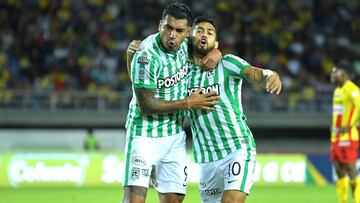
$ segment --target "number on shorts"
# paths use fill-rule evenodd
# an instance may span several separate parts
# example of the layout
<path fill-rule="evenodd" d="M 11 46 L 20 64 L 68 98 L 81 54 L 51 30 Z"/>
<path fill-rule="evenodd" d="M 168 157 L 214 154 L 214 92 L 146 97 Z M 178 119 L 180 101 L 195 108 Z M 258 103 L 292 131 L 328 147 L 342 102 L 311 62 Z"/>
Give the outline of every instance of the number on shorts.
<path fill-rule="evenodd" d="M 240 174 L 241 168 L 240 163 L 238 162 L 234 162 L 233 164 L 229 164 L 229 168 L 228 172 L 229 178 L 231 174 L 230 173 L 231 170 L 232 175 L 236 176 Z"/>

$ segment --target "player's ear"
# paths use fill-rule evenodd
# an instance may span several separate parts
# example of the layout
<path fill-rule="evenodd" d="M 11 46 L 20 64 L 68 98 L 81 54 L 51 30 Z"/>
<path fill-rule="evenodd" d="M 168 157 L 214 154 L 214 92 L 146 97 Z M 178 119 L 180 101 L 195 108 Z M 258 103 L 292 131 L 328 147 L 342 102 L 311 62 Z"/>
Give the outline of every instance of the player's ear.
<path fill-rule="evenodd" d="M 190 27 L 189 36 L 191 37 L 193 34 L 194 28 L 192 27 Z"/>
<path fill-rule="evenodd" d="M 215 41 L 214 48 L 218 49 L 218 45 L 219 45 L 218 41 Z"/>
<path fill-rule="evenodd" d="M 158 29 L 159 33 L 161 31 L 162 21 L 161 20 L 159 22 Z"/>
<path fill-rule="evenodd" d="M 191 27 L 188 27 L 187 32 L 187 36 L 185 37 L 189 37 L 192 30 Z"/>

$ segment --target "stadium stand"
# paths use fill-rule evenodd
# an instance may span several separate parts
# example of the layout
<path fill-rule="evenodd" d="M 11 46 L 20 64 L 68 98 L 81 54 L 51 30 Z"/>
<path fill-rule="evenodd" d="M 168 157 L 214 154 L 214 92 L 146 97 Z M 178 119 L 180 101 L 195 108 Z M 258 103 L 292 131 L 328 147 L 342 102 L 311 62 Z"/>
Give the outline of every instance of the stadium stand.
<path fill-rule="evenodd" d="M 0 2 L 0 26 L 2 30 L 0 40 L 0 105 L 11 105 L 18 97 L 18 91 L 26 91 L 19 94 L 39 94 L 48 98 L 54 93 L 62 93 L 58 101 L 65 107 L 71 100 L 72 91 L 82 90 L 91 96 L 86 100 L 92 100 L 91 95 L 97 94 L 102 95 L 111 103 L 123 99 L 118 91 L 124 90 L 129 91 L 129 80 L 125 67 L 125 51 L 128 43 L 133 39 L 141 39 L 150 34 L 156 32 L 157 20 L 166 1 L 157 1 L 75 0 L 58 1 L 54 0 L 30 1 L 11 0 Z M 341 60 L 349 61 L 360 72 L 359 50 L 360 36 L 359 11 L 360 4 L 356 1 L 274 1 L 249 0 L 243 1 L 224 0 L 220 1 L 188 1 L 195 14 L 210 13 L 221 19 L 220 36 L 220 49 L 225 53 L 235 53 L 259 67 L 270 65 L 282 75 L 284 86 L 284 97 L 289 98 L 285 101 L 273 99 L 270 108 L 274 110 L 298 110 L 323 111 L 317 105 L 331 90 L 328 76 L 333 64 Z M 31 98 L 31 107 L 43 107 L 44 103 L 35 101 L 39 98 Z M 257 88 L 258 92 L 262 92 L 262 88 Z M 142 8 L 140 16 L 138 8 Z"/>

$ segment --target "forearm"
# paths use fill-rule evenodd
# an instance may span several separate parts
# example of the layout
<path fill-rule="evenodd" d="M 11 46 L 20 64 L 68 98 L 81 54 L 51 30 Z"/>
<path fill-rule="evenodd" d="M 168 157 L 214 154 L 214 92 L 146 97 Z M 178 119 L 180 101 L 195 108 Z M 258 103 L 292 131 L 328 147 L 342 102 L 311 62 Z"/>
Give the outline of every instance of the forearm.
<path fill-rule="evenodd" d="M 151 89 L 141 88 L 139 89 L 135 89 L 136 96 L 139 104 L 141 114 L 155 114 L 168 113 L 176 111 L 183 109 L 187 109 L 187 99 L 175 100 L 170 101 L 161 99 L 155 98 L 155 89 Z"/>
<path fill-rule="evenodd" d="M 263 73 L 263 69 L 262 69 L 255 67 L 250 67 L 246 69 L 245 68 L 244 74 L 245 78 L 249 81 L 262 82 L 264 79 L 265 78 Z"/>
<path fill-rule="evenodd" d="M 130 78 L 131 76 L 131 63 L 133 56 L 132 54 L 127 54 L 127 71 Z"/>
<path fill-rule="evenodd" d="M 157 114 L 168 113 L 177 111 L 185 109 L 187 109 L 187 104 L 186 99 L 177 100 L 169 101 L 161 99 L 151 98 L 147 98 L 145 101 L 139 102 L 140 108 L 142 114 Z"/>

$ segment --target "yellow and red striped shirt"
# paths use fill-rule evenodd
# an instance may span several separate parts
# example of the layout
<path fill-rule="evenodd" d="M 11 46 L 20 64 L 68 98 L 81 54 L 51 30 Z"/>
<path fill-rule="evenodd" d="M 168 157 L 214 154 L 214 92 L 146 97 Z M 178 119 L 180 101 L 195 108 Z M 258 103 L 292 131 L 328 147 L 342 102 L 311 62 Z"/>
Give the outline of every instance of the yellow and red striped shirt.
<path fill-rule="evenodd" d="M 333 98 L 333 107 L 332 126 L 331 141 L 332 143 L 336 142 L 359 141 L 359 135 L 357 125 L 359 121 L 360 111 L 360 90 L 358 86 L 348 79 L 341 87 L 337 87 L 334 91 Z M 346 132 L 341 132 L 341 130 L 346 128 L 351 128 Z"/>

